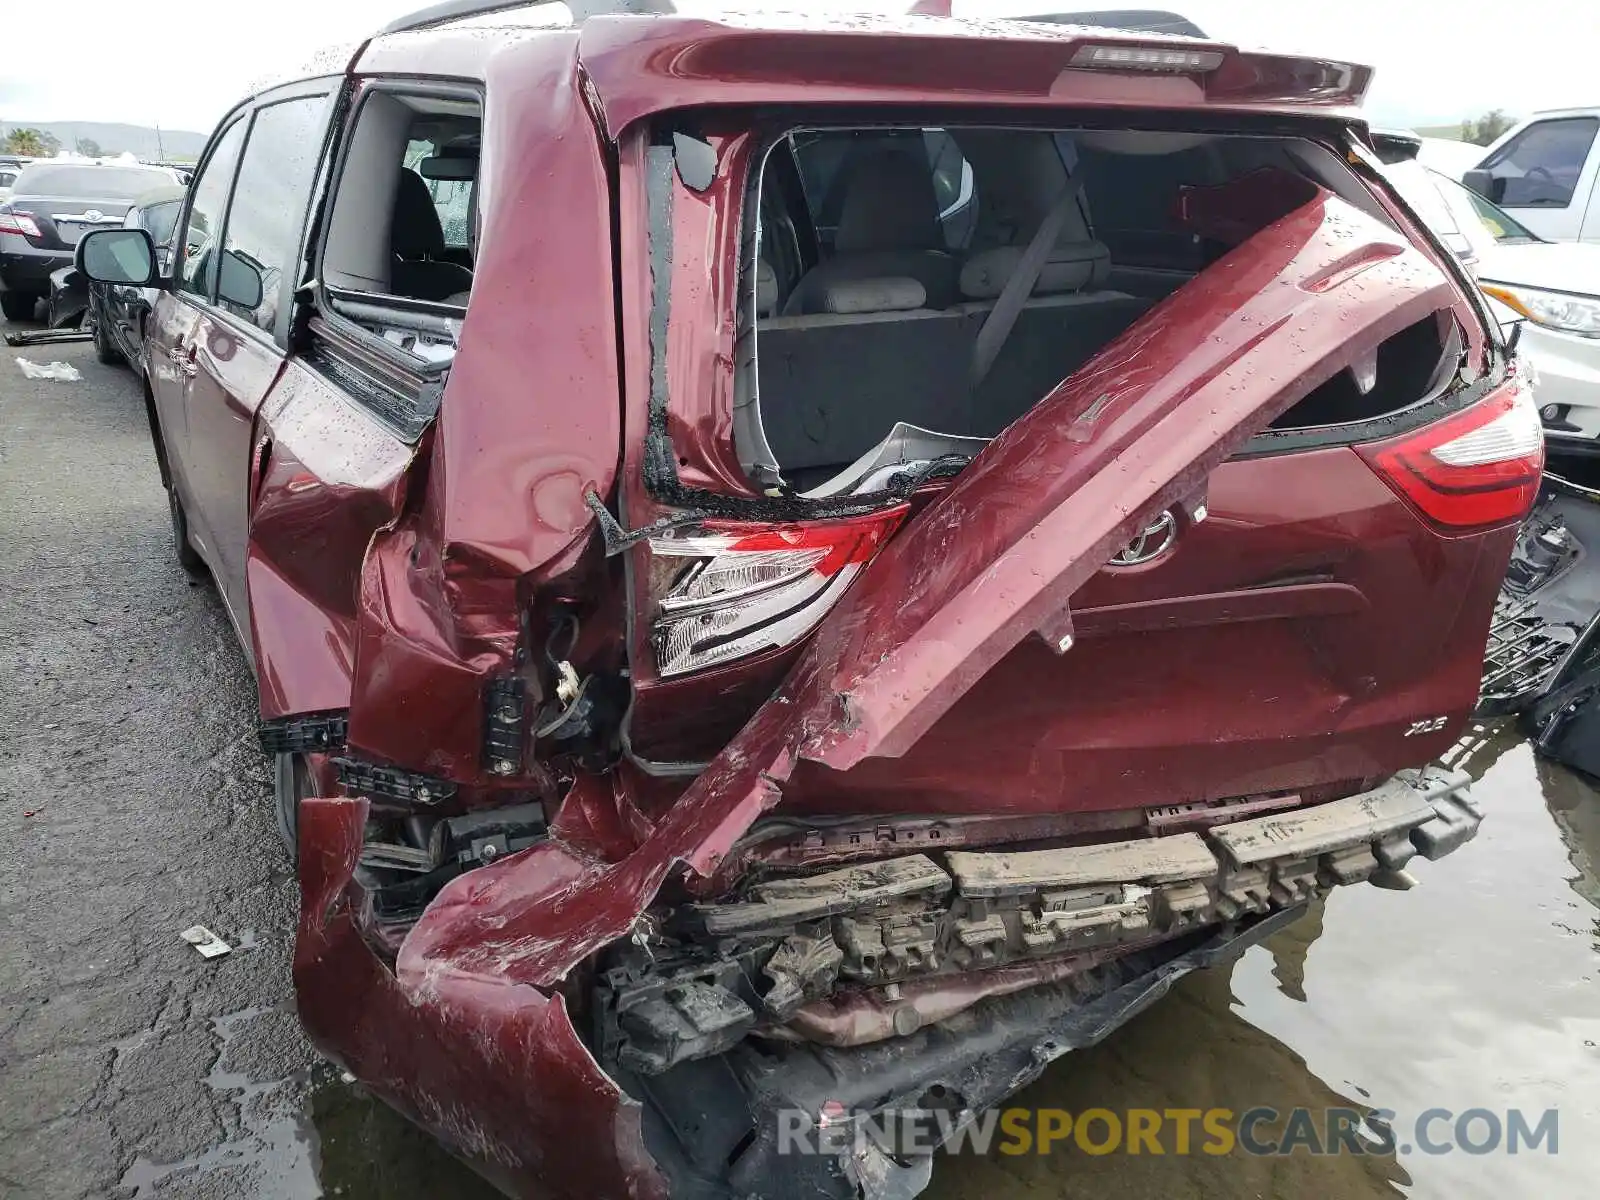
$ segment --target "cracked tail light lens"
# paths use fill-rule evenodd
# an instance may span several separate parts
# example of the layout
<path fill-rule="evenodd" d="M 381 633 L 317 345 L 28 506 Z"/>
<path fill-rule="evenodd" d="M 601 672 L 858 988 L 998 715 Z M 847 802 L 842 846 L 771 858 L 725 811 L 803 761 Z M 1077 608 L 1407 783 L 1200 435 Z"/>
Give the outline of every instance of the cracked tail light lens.
<path fill-rule="evenodd" d="M 664 679 L 795 643 L 811 632 L 905 518 L 906 506 L 859 518 L 760 528 L 743 525 L 710 525 L 687 536 L 651 538 L 651 554 L 662 561 L 683 560 L 658 606 L 653 631 L 659 673 Z"/>
<path fill-rule="evenodd" d="M 1356 448 L 1373 469 L 1420 513 L 1438 524 L 1456 531 L 1499 524 L 1525 517 L 1537 497 L 1544 461 L 1543 432 L 1531 389 L 1519 370 L 1505 384 L 1476 404 L 1418 432 L 1389 441 Z"/>

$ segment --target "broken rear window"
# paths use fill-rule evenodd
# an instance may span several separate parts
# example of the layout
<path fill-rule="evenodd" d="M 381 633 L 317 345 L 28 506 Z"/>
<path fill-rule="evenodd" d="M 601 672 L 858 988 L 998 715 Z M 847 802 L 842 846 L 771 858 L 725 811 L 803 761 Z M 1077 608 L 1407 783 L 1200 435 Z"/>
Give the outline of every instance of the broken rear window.
<path fill-rule="evenodd" d="M 954 471 L 1166 297 L 1209 269 L 1243 240 L 1324 188 L 1387 222 L 1374 198 L 1332 150 L 1308 139 L 1237 134 L 938 126 L 794 129 L 771 145 L 753 176 L 758 229 L 742 266 L 742 338 L 732 435 L 740 467 L 766 493 L 817 501 L 859 495 Z M 1279 430 L 1363 421 L 1422 401 L 1444 358 L 1459 349 L 1449 319 L 1427 320 L 1397 335 L 1379 356 L 1319 388 L 1274 424 Z M 1183 196 L 1192 189 L 1216 189 L 1250 179 L 1225 194 L 1242 202 L 1236 213 L 1209 206 L 1206 222 L 1185 214 Z"/>

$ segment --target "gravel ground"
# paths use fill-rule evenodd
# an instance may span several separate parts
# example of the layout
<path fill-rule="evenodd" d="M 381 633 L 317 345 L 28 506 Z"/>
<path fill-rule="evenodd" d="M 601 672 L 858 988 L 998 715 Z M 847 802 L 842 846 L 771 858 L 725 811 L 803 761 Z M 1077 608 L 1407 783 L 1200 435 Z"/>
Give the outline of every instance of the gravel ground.
<path fill-rule="evenodd" d="M 294 1019 L 289 971 L 297 894 L 273 826 L 267 765 L 254 744 L 254 686 L 213 588 L 191 585 L 172 559 L 167 513 L 133 376 L 97 363 L 85 343 L 0 354 L 0 1199 L 258 1200 L 484 1200 L 491 1192 L 437 1146 L 315 1059 Z M 940 1164 L 931 1200 L 1157 1197 L 1583 1196 L 1600 1172 L 1600 801 L 1586 783 L 1541 763 L 1512 732 L 1493 739 L 1471 765 L 1490 816 L 1479 839 L 1444 862 L 1417 867 L 1423 886 L 1404 894 L 1349 887 L 1228 972 L 1202 973 L 1097 1049 L 1065 1057 L 1018 1101 L 1065 1109 L 1375 1105 L 1413 1118 L 1427 1107 L 1561 1109 L 1561 1150 L 1557 1156 L 1179 1157 L 967 1157 Z M 200 922 L 236 945 L 228 957 L 206 962 L 177 935 Z M 14 359 L 72 363 L 80 382 L 25 380 Z"/>

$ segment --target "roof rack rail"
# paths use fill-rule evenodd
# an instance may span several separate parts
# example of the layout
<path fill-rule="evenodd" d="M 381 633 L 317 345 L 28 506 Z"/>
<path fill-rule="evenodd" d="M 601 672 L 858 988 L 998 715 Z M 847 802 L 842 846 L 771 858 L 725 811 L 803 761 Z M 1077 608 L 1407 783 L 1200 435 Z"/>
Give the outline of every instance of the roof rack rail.
<path fill-rule="evenodd" d="M 471 17 L 517 9 L 541 7 L 555 3 L 565 3 L 575 24 L 594 16 L 622 14 L 633 15 L 671 15 L 677 12 L 670 0 L 444 0 L 438 3 L 398 18 L 378 30 L 380 35 L 430 28 Z"/>

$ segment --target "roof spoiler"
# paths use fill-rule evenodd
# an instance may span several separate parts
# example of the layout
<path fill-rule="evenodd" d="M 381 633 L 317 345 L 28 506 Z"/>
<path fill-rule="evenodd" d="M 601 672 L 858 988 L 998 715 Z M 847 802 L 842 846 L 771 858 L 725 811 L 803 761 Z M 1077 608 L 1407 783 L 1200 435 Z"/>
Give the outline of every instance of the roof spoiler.
<path fill-rule="evenodd" d="M 677 12 L 670 0 L 445 0 L 398 18 L 380 29 L 378 36 L 429 28 L 472 17 L 518 9 L 540 8 L 562 3 L 569 10 L 574 25 L 593 16 L 612 15 L 672 15 Z"/>

